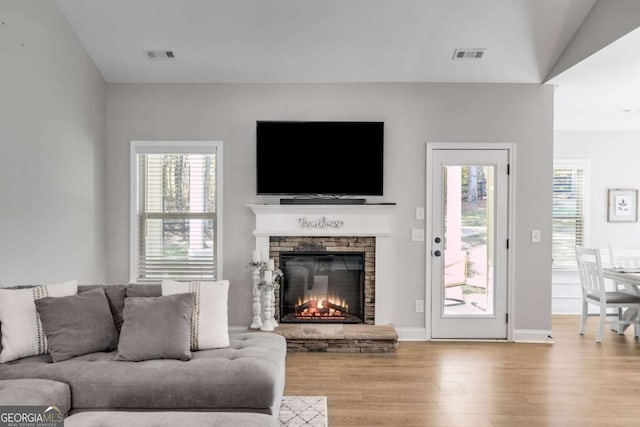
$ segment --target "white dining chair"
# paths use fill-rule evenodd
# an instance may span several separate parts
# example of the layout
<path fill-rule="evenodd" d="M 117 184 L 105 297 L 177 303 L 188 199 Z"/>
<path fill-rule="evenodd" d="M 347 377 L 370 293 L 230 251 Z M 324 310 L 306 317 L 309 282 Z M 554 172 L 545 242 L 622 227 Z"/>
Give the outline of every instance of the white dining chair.
<path fill-rule="evenodd" d="M 615 247 L 611 243 L 608 247 L 610 266 L 614 268 L 640 268 L 640 250 Z M 614 281 L 614 287 L 616 291 L 623 289 L 629 293 L 638 294 L 637 290 L 633 287 L 618 283 L 617 281 Z M 617 330 L 619 334 L 624 334 L 624 326 L 620 324 Z M 618 309 L 618 314 L 621 319 L 622 317 L 622 309 Z"/>
<path fill-rule="evenodd" d="M 607 321 L 607 309 L 610 308 L 616 309 L 633 308 L 640 310 L 640 296 L 620 291 L 607 291 L 605 287 L 605 282 L 602 276 L 602 264 L 599 250 L 586 248 L 580 246 L 576 246 L 576 256 L 582 289 L 582 313 L 579 334 L 584 335 L 586 329 L 586 325 L 588 314 L 588 305 L 593 304 L 600 307 L 599 316 L 599 324 L 596 342 L 602 342 L 604 335 L 605 325 L 608 323 L 620 325 L 633 324 L 636 337 L 639 331 L 640 321 L 637 316 L 629 320 L 623 320 L 620 315 L 616 320 Z"/>
<path fill-rule="evenodd" d="M 630 268 L 640 268 L 640 250 L 636 249 L 623 249 L 614 247 L 610 244 L 608 249 L 611 267 Z"/>

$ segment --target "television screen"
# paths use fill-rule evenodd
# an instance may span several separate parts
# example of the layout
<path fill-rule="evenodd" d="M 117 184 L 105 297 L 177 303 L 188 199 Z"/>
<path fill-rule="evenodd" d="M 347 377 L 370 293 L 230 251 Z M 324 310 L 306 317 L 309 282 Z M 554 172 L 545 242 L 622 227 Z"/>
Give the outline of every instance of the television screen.
<path fill-rule="evenodd" d="M 258 121 L 257 126 L 257 194 L 289 195 L 383 195 L 383 122 L 290 122 Z"/>

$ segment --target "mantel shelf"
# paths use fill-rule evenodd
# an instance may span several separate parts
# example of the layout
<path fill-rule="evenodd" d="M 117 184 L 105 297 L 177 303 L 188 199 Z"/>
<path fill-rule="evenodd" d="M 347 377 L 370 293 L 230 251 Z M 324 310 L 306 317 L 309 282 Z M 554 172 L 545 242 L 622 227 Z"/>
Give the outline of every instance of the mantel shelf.
<path fill-rule="evenodd" d="M 287 205 L 266 204 L 262 205 L 247 205 L 256 214 L 256 227 L 254 235 L 278 235 L 287 236 L 302 235 L 315 236 L 320 235 L 351 236 L 390 236 L 392 232 L 392 219 L 395 209 L 394 205 Z M 322 222 L 324 226 L 308 225 L 315 222 Z"/>
<path fill-rule="evenodd" d="M 260 211 L 281 211 L 285 212 L 299 210 L 303 209 L 306 210 L 331 211 L 363 211 L 377 209 L 387 209 L 394 208 L 398 205 L 395 203 L 368 203 L 366 204 L 358 204 L 350 205 L 338 204 L 334 205 L 328 204 L 298 204 L 292 205 L 270 204 L 251 204 L 245 205 L 255 212 Z"/>

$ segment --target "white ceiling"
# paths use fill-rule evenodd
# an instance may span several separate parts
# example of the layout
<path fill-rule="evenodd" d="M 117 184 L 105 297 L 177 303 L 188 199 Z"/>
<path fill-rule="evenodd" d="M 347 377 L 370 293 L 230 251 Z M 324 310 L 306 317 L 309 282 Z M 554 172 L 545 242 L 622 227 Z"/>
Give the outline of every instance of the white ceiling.
<path fill-rule="evenodd" d="M 640 131 L 640 27 L 621 38 L 549 81 L 557 86 L 555 94 L 555 129 L 560 130 L 627 130 Z"/>
<path fill-rule="evenodd" d="M 54 0 L 108 82 L 454 82 L 541 83 L 565 49 L 597 0 L 192 0 Z M 640 30 L 636 30 L 546 83 L 556 84 L 555 128 L 578 130 L 640 130 Z M 455 48 L 487 48 L 484 59 L 455 61 L 451 58 Z M 145 57 L 144 50 L 174 50 L 175 61 L 151 61 Z"/>
<path fill-rule="evenodd" d="M 596 0 L 217 0 L 55 0 L 58 6 L 108 82 L 502 82 L 541 83 L 587 15 Z M 481 60 L 452 61 L 454 48 L 487 48 L 486 57 Z M 176 61 L 149 61 L 142 52 L 149 49 L 167 49 L 175 51 Z"/>

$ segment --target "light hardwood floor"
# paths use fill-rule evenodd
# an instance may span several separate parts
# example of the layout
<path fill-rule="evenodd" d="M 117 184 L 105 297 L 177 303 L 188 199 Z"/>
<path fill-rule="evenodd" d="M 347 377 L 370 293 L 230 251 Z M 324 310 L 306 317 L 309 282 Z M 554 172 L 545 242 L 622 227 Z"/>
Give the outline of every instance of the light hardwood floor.
<path fill-rule="evenodd" d="M 602 345 L 595 342 L 597 318 L 589 318 L 586 336 L 577 335 L 579 316 L 553 316 L 553 344 L 418 342 L 401 342 L 396 355 L 381 355 L 318 353 L 290 353 L 287 357 L 287 376 L 286 395 L 328 395 L 329 427 L 356 426 L 470 426 L 474 427 L 495 426 L 640 426 L 640 346 L 633 336 L 633 326 L 622 337 L 608 330 Z"/>

